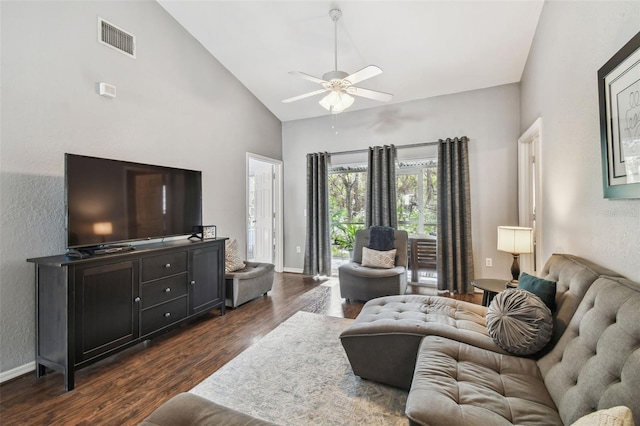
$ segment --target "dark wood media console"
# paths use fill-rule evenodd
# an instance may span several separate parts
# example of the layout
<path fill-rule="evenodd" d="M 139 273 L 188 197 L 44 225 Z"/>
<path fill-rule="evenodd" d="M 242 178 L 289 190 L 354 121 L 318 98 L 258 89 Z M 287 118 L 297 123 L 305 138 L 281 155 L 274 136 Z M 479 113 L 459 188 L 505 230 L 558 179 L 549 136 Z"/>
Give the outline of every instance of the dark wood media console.
<path fill-rule="evenodd" d="M 29 259 L 35 265 L 36 323 L 36 377 L 44 376 L 46 367 L 63 373 L 65 391 L 74 389 L 74 374 L 76 370 L 138 343 L 158 335 L 212 309 L 220 309 L 220 314 L 225 315 L 225 287 L 224 274 L 226 238 L 199 241 L 179 240 L 135 246 L 135 250 L 80 259 L 62 255 Z"/>

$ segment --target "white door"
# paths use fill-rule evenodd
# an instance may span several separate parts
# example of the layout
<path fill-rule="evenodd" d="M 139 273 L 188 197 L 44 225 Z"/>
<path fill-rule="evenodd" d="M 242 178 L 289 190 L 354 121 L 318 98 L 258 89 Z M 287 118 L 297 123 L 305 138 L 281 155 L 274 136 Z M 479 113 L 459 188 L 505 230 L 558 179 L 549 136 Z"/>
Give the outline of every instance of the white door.
<path fill-rule="evenodd" d="M 269 262 L 275 264 L 275 272 L 283 272 L 283 216 L 282 212 L 283 204 L 282 161 L 247 152 L 247 181 L 246 194 L 247 208 L 246 212 L 247 228 L 247 259 L 252 261 Z"/>
<path fill-rule="evenodd" d="M 272 164 L 263 163 L 260 168 L 255 171 L 255 261 L 260 262 L 273 263 L 274 241 L 274 237 L 273 233 L 274 225 L 273 184 L 274 177 Z"/>

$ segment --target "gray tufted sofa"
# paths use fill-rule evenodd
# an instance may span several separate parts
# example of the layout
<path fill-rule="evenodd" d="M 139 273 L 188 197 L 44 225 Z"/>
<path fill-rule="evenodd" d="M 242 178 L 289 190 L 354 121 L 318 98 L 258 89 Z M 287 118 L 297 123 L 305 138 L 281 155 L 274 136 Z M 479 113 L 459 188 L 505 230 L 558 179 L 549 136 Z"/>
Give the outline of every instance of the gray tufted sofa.
<path fill-rule="evenodd" d="M 362 377 L 409 389 L 406 411 L 411 423 L 417 425 L 517 424 L 566 425 L 595 410 L 620 405 L 631 407 L 636 424 L 640 420 L 640 285 L 576 256 L 553 255 L 545 265 L 543 278 L 557 282 L 556 309 L 554 316 L 554 335 L 551 342 L 535 359 L 510 355 L 494 344 L 483 328 L 486 309 L 450 299 L 424 296 L 389 297 L 370 301 L 350 328 L 342 334 L 341 339 L 355 373 Z"/>
<path fill-rule="evenodd" d="M 406 389 L 410 389 L 419 346 L 424 336 L 437 335 L 466 343 L 498 353 L 508 354 L 488 336 L 485 319 L 487 308 L 474 304 L 449 298 L 434 296 L 404 295 L 379 298 L 369 301 L 351 326 L 341 334 L 341 340 L 356 375 L 378 382 Z M 538 356 L 542 356 L 559 340 L 589 287 L 602 275 L 616 276 L 615 272 L 575 256 L 564 254 L 553 254 L 544 266 L 541 277 L 557 283 L 556 304 L 557 308 L 553 314 L 554 332 L 551 342 Z"/>

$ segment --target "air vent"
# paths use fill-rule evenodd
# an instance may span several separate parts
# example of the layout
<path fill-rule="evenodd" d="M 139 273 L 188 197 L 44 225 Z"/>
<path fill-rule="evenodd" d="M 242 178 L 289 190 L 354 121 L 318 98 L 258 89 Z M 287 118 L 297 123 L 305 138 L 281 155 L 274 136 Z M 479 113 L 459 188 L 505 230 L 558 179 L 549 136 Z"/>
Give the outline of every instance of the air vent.
<path fill-rule="evenodd" d="M 113 48 L 135 59 L 135 36 L 123 30 L 101 18 L 99 18 L 99 24 L 98 28 L 99 34 L 99 39 L 100 43 Z"/>
<path fill-rule="evenodd" d="M 103 82 L 99 83 L 99 95 L 111 98 L 116 98 L 116 86 L 111 85 L 107 83 Z"/>

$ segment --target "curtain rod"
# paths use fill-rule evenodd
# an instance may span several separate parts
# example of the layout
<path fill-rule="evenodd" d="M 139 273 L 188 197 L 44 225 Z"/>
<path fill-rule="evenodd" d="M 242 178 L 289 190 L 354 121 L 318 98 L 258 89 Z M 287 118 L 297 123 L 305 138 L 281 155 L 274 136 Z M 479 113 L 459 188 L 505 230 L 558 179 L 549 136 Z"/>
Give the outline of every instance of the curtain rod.
<path fill-rule="evenodd" d="M 434 141 L 430 142 L 417 143 L 404 145 L 395 145 L 396 149 L 411 148 L 426 146 L 436 145 L 440 143 L 440 141 Z M 364 148 L 366 149 L 350 150 L 349 151 L 331 152 L 327 153 L 330 155 L 343 155 L 350 154 L 365 153 L 369 151 L 369 148 Z M 467 138 L 464 135 L 463 138 Z"/>

